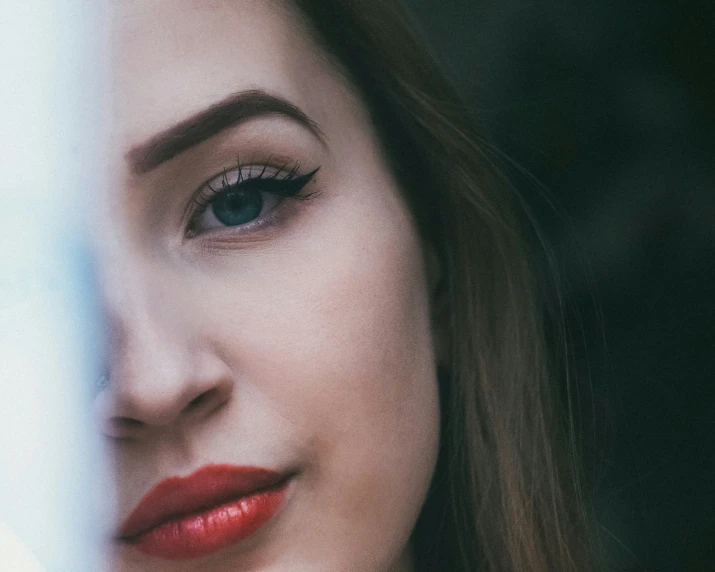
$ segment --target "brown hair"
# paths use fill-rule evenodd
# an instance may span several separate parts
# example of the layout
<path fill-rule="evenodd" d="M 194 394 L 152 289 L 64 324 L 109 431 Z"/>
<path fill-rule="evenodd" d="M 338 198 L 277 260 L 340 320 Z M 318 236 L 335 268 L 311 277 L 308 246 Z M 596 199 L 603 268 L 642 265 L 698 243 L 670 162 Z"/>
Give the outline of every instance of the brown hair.
<path fill-rule="evenodd" d="M 413 548 L 419 570 L 544 572 L 553 570 L 582 572 L 595 568 L 589 537 L 590 522 L 581 498 L 573 452 L 568 453 L 568 424 L 564 422 L 554 378 L 549 374 L 542 313 L 536 300 L 520 200 L 496 168 L 493 154 L 480 138 L 459 96 L 414 32 L 398 3 L 393 0 L 295 0 L 319 43 L 363 98 L 424 239 L 438 254 L 442 277 L 435 308 L 445 331 L 447 354 L 439 370 L 442 424 L 440 456 L 429 496 L 412 537 Z"/>

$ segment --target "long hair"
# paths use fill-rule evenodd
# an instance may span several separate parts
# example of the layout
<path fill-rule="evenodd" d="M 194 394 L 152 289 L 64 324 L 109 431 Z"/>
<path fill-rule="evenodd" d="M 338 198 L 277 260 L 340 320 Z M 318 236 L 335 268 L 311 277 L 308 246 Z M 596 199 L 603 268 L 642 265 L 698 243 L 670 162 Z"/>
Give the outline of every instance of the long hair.
<path fill-rule="evenodd" d="M 431 489 L 411 540 L 418 570 L 513 572 L 584 571 L 595 569 L 589 537 L 590 521 L 581 498 L 574 453 L 569 450 L 568 429 L 557 383 L 551 374 L 544 341 L 544 319 L 536 297 L 522 200 L 500 174 L 490 149 L 480 138 L 465 105 L 413 29 L 396 0 L 295 0 L 317 42 L 364 101 L 423 239 L 437 253 L 442 279 L 433 301 L 435 319 L 446 354 L 439 369 L 441 424 L 440 454 Z"/>

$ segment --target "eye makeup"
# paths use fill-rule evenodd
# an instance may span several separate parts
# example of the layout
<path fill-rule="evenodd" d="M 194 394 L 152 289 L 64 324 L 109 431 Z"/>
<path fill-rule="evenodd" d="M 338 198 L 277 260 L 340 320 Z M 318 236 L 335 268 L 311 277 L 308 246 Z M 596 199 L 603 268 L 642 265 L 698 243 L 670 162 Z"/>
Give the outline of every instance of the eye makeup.
<path fill-rule="evenodd" d="M 276 95 L 272 95 L 261 90 L 248 90 L 236 93 L 212 105 L 201 112 L 156 135 L 148 141 L 134 148 L 127 153 L 127 159 L 135 173 L 144 174 L 154 169 L 163 163 L 213 137 L 222 131 L 253 118 L 277 115 L 290 119 L 303 127 L 325 145 L 325 137 L 319 126 L 295 105 Z"/>
<path fill-rule="evenodd" d="M 211 232 L 226 229 L 232 232 L 246 232 L 268 224 L 285 200 L 306 200 L 315 196 L 316 192 L 305 192 L 306 186 L 313 180 L 320 168 L 301 174 L 301 166 L 285 164 L 278 166 L 271 165 L 270 159 L 265 164 L 244 164 L 238 159 L 237 166 L 211 178 L 198 189 L 192 200 L 194 204 L 187 223 L 186 237 L 191 238 Z"/>

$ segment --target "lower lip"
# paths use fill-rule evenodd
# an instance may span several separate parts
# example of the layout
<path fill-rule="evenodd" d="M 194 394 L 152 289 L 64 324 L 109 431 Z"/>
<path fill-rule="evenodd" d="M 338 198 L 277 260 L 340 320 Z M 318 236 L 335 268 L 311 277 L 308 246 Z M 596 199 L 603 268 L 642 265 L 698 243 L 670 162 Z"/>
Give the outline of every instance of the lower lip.
<path fill-rule="evenodd" d="M 234 500 L 197 514 L 187 516 L 166 522 L 126 542 L 145 555 L 170 560 L 192 559 L 208 555 L 241 541 L 254 533 L 270 520 L 280 507 L 284 499 L 288 483 L 284 482 L 276 487 Z"/>

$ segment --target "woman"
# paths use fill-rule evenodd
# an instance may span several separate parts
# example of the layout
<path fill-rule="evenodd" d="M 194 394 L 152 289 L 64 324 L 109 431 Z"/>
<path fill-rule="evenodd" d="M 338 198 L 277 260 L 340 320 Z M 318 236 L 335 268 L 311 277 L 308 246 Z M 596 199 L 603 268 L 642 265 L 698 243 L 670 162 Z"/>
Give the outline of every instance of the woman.
<path fill-rule="evenodd" d="M 118 514 L 108 553 L 112 570 L 326 570 L 404 571 L 423 570 L 589 570 L 588 525 L 561 438 L 543 346 L 542 329 L 514 200 L 480 147 L 457 97 L 411 32 L 394 2 L 343 0 L 286 2 L 234 0 L 210 1 L 111 2 L 111 114 L 107 165 L 111 191 L 96 215 L 103 299 L 110 335 L 108 372 L 95 403 L 115 464 Z"/>

